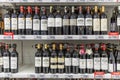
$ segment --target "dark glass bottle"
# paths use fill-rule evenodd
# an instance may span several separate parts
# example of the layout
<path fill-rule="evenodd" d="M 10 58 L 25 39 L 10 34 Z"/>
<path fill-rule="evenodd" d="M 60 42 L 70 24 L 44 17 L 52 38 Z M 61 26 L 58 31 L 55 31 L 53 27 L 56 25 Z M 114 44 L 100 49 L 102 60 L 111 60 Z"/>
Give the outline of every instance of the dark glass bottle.
<path fill-rule="evenodd" d="M 48 28 L 47 22 L 48 22 L 47 18 L 46 11 L 45 7 L 42 7 L 41 10 L 42 10 L 41 21 L 41 35 L 47 35 L 48 33 L 48 31 L 47 26 Z"/>
<path fill-rule="evenodd" d="M 44 47 L 45 51 L 44 49 L 42 60 L 43 60 L 43 73 L 49 73 L 49 68 L 50 62 L 49 55 L 50 57 L 50 52 L 48 48 L 48 44 L 45 44 Z"/>
<path fill-rule="evenodd" d="M 25 35 L 25 21 L 24 8 L 23 6 L 20 6 L 20 13 L 18 17 L 18 34 L 21 35 Z"/>
<path fill-rule="evenodd" d="M 92 30 L 93 26 L 93 20 L 92 16 L 90 12 L 90 7 L 88 5 L 87 10 L 87 12 L 85 16 L 85 34 L 88 35 L 92 35 L 92 32 L 93 28 Z"/>
<path fill-rule="evenodd" d="M 35 8 L 35 13 L 33 17 L 33 35 L 40 35 L 40 21 L 39 10 L 37 6 Z"/>
<path fill-rule="evenodd" d="M 78 26 L 77 30 L 78 28 L 78 33 L 76 34 L 80 35 L 84 35 L 85 33 L 84 29 L 85 31 L 85 26 L 84 21 L 85 23 L 84 19 L 85 19 L 83 14 L 82 11 L 82 6 L 80 6 L 79 9 L 79 14 L 77 18 L 77 28 Z"/>
<path fill-rule="evenodd" d="M 4 16 L 4 31 L 6 32 L 10 32 L 11 30 L 11 22 L 10 18 L 11 20 L 10 12 L 8 10 L 7 12 Z"/>
<path fill-rule="evenodd" d="M 33 18 L 32 20 L 32 14 L 31 13 L 32 9 L 29 5 L 27 8 L 27 11 L 28 9 L 26 16 L 26 35 L 31 35 L 32 33 L 33 26 L 32 22 Z"/>
<path fill-rule="evenodd" d="M 55 17 L 55 34 L 58 35 L 62 35 L 62 23 L 63 25 L 62 21 L 62 17 L 59 9 L 58 8 L 57 13 Z"/>
<path fill-rule="evenodd" d="M 5 45 L 5 50 L 3 54 L 3 70 L 5 73 L 9 73 L 10 71 L 10 52 L 9 51 L 10 45 L 8 44 Z"/>
<path fill-rule="evenodd" d="M 117 19 L 117 26 L 116 27 L 118 28 L 119 34 L 120 32 L 120 6 L 118 6 L 118 10 Z"/>
<path fill-rule="evenodd" d="M 50 6 L 50 14 L 48 16 L 48 35 L 55 35 L 55 18 L 53 12 L 53 8 L 54 7 Z"/>
<path fill-rule="evenodd" d="M 12 45 L 13 51 L 11 52 L 10 59 L 11 65 L 10 63 L 11 67 L 10 65 L 11 71 L 11 73 L 17 73 L 18 71 L 18 52 L 16 50 L 17 45 L 15 44 Z"/>
<path fill-rule="evenodd" d="M 100 17 L 98 13 L 98 8 L 99 7 L 95 6 L 95 12 L 93 18 L 93 29 L 94 35 L 99 35 L 100 33 Z"/>
<path fill-rule="evenodd" d="M 63 21 L 63 35 L 69 35 L 70 33 L 70 20 L 69 15 L 67 11 L 67 7 L 65 6 L 64 10 Z"/>
<path fill-rule="evenodd" d="M 120 47 L 119 47 L 117 59 L 117 63 L 115 64 L 117 64 L 117 68 L 116 71 L 119 72 L 120 72 Z"/>
<path fill-rule="evenodd" d="M 94 72 L 100 72 L 100 61 L 101 63 L 100 53 L 98 53 L 99 44 L 95 44 L 95 48 L 94 57 L 94 62 L 93 60 L 94 64 Z"/>
<path fill-rule="evenodd" d="M 92 46 L 88 44 L 86 49 L 87 61 L 87 73 L 93 73 L 93 57 L 94 59 L 93 55 L 93 51 L 91 47 Z"/>
<path fill-rule="evenodd" d="M 72 13 L 70 17 L 70 35 L 76 35 L 77 33 L 77 15 L 75 14 L 75 10 L 73 9 L 75 9 L 73 5 L 72 7 Z"/>
<path fill-rule="evenodd" d="M 52 44 L 52 51 L 50 59 L 50 72 L 53 73 L 57 73 L 57 66 L 58 68 L 57 64 L 57 60 L 58 62 L 57 58 L 56 45 L 57 44 Z"/>
<path fill-rule="evenodd" d="M 36 44 L 35 47 L 37 50 L 37 52 L 35 54 L 35 73 L 42 73 L 42 56 L 43 52 L 42 48 L 42 44 Z"/>
<path fill-rule="evenodd" d="M 58 73 L 64 73 L 65 61 L 63 49 L 63 45 L 61 44 L 59 44 L 59 48 L 58 57 Z"/>
<path fill-rule="evenodd" d="M 2 47 L 2 43 L 0 43 L 0 74 L 2 72 L 3 66 L 3 60 Z"/>
<path fill-rule="evenodd" d="M 72 73 L 79 73 L 79 53 L 76 46 L 75 45 L 74 53 L 73 51 L 72 58 Z"/>

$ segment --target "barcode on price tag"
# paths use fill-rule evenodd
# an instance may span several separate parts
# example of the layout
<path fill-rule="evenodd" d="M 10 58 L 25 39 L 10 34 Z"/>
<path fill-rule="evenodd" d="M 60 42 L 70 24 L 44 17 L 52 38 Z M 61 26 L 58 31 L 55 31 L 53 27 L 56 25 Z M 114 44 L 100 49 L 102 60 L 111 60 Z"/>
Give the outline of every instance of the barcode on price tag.
<path fill-rule="evenodd" d="M 111 78 L 114 79 L 120 79 L 120 72 L 112 72 L 111 74 Z"/>
<path fill-rule="evenodd" d="M 11 39 L 9 40 L 14 39 L 14 34 L 11 32 L 4 32 L 3 40 L 4 39 L 9 39 L 7 40 Z"/>
<path fill-rule="evenodd" d="M 95 72 L 94 74 L 94 78 L 99 79 L 105 78 L 104 77 L 105 73 L 103 72 Z"/>

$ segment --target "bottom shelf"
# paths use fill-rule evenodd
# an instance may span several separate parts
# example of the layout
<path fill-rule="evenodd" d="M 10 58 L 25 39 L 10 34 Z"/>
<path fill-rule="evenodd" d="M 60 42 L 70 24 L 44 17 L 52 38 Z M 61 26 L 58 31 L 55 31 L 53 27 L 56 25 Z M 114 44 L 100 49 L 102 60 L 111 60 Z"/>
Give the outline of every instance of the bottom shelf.
<path fill-rule="evenodd" d="M 100 75 L 102 74 L 98 75 L 92 74 L 68 74 L 62 73 L 64 74 L 57 74 L 59 73 L 55 74 L 51 74 L 51 73 L 46 74 L 40 73 L 38 74 L 34 73 L 34 69 L 35 70 L 33 65 L 23 65 L 22 67 L 21 65 L 18 73 L 0 73 L 0 78 L 65 78 L 63 79 L 67 78 L 71 78 L 69 79 L 74 78 L 81 78 L 85 79 L 83 78 L 87 79 L 91 79 L 95 78 L 102 79 L 102 78 L 107 79 L 120 79 L 120 75 L 119 74 L 115 75 L 109 74 L 111 73 L 105 74 Z"/>

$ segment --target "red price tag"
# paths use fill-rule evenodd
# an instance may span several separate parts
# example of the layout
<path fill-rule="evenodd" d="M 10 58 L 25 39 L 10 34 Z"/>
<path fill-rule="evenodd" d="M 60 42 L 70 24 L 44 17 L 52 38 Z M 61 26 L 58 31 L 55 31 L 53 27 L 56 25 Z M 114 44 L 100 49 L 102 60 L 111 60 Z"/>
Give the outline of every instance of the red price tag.
<path fill-rule="evenodd" d="M 94 78 L 100 78 L 98 79 L 104 78 L 105 73 L 103 72 L 95 72 L 94 74 Z"/>
<path fill-rule="evenodd" d="M 120 72 L 112 72 L 111 74 L 111 78 L 116 79 L 120 79 Z"/>
<path fill-rule="evenodd" d="M 114 39 L 119 38 L 119 32 L 110 32 L 108 33 L 109 37 L 109 38 L 113 38 Z"/>
<path fill-rule="evenodd" d="M 4 32 L 4 39 L 14 39 L 14 34 L 11 32 Z"/>

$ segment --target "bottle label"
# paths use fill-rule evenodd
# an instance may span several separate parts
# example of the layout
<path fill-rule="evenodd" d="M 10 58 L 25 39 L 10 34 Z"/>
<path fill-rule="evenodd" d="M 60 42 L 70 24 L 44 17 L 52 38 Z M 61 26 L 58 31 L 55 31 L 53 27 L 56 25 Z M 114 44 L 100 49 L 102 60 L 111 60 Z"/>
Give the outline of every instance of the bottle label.
<path fill-rule="evenodd" d="M 57 65 L 50 65 L 50 68 L 53 69 L 57 69 Z"/>
<path fill-rule="evenodd" d="M 3 57 L 3 64 L 4 68 L 9 68 L 9 57 Z"/>
<path fill-rule="evenodd" d="M 101 19 L 101 31 L 108 31 L 107 26 L 108 28 L 107 23 L 107 18 L 103 18 L 105 19 Z"/>
<path fill-rule="evenodd" d="M 32 29 L 32 18 L 26 18 L 26 29 Z"/>
<path fill-rule="evenodd" d="M 38 19 L 33 19 L 33 30 L 40 30 L 40 20 Z"/>
<path fill-rule="evenodd" d="M 93 18 L 93 31 L 100 31 L 100 19 L 99 18 L 95 18 L 94 20 Z"/>
<path fill-rule="evenodd" d="M 114 65 L 109 63 L 109 69 L 108 70 L 109 72 L 113 72 L 114 70 L 113 71 L 114 66 L 113 68 Z"/>
<path fill-rule="evenodd" d="M 69 26 L 70 22 L 69 19 L 63 19 L 63 26 Z"/>
<path fill-rule="evenodd" d="M 72 58 L 72 66 L 79 66 L 79 58 Z"/>
<path fill-rule="evenodd" d="M 108 58 L 101 58 L 101 69 L 104 70 L 108 70 Z"/>
<path fill-rule="evenodd" d="M 64 69 L 64 65 L 59 65 L 58 63 L 58 69 Z"/>
<path fill-rule="evenodd" d="M 49 61 L 49 57 L 43 57 L 43 67 L 49 67 L 49 63 L 50 65 Z"/>
<path fill-rule="evenodd" d="M 4 26 L 5 30 L 10 30 L 10 18 L 4 18 L 5 28 Z"/>
<path fill-rule="evenodd" d="M 55 26 L 58 27 L 62 27 L 62 18 L 55 18 Z"/>
<path fill-rule="evenodd" d="M 64 57 L 60 57 L 62 58 L 58 58 L 58 63 L 64 63 L 65 62 Z"/>
<path fill-rule="evenodd" d="M 120 26 L 120 18 L 117 18 L 117 26 Z"/>
<path fill-rule="evenodd" d="M 72 64 L 72 59 L 70 58 L 65 58 L 65 66 L 71 66 Z"/>
<path fill-rule="evenodd" d="M 3 65 L 3 59 L 4 58 L 0 57 L 0 65 Z"/>
<path fill-rule="evenodd" d="M 17 30 L 18 26 L 17 28 L 17 18 L 11 18 L 11 24 L 12 22 L 11 29 L 13 30 Z"/>
<path fill-rule="evenodd" d="M 120 71 L 120 64 L 118 62 L 117 65 L 117 71 Z"/>
<path fill-rule="evenodd" d="M 113 31 L 114 32 L 118 30 L 118 28 L 116 28 L 117 23 L 116 25 L 116 23 L 111 23 L 110 26 L 110 31 Z"/>
<path fill-rule="evenodd" d="M 100 70 L 100 58 L 94 58 L 94 69 L 96 70 Z"/>
<path fill-rule="evenodd" d="M 70 26 L 76 26 L 77 24 L 77 19 L 70 19 Z"/>
<path fill-rule="evenodd" d="M 53 18 L 48 18 L 48 27 L 54 27 L 55 25 L 55 19 Z"/>
<path fill-rule="evenodd" d="M 23 18 L 18 18 L 18 29 L 25 29 L 25 19 Z"/>
<path fill-rule="evenodd" d="M 41 57 L 35 57 L 35 67 L 41 67 Z"/>
<path fill-rule="evenodd" d="M 85 26 L 92 26 L 92 18 L 86 18 L 85 21 Z"/>
<path fill-rule="evenodd" d="M 47 31 L 47 19 L 41 19 L 41 30 L 46 31 Z"/>
<path fill-rule="evenodd" d="M 93 59 L 87 59 L 87 68 L 89 69 L 93 69 Z"/>
<path fill-rule="evenodd" d="M 17 69 L 17 57 L 11 57 L 11 69 Z"/>
<path fill-rule="evenodd" d="M 79 66 L 80 69 L 86 69 L 86 59 L 80 59 L 79 62 L 80 63 Z"/>
<path fill-rule="evenodd" d="M 50 62 L 53 63 L 57 63 L 57 57 L 55 58 L 50 58 Z"/>
<path fill-rule="evenodd" d="M 84 18 L 77 18 L 77 26 L 84 26 L 85 25 L 84 22 Z"/>

